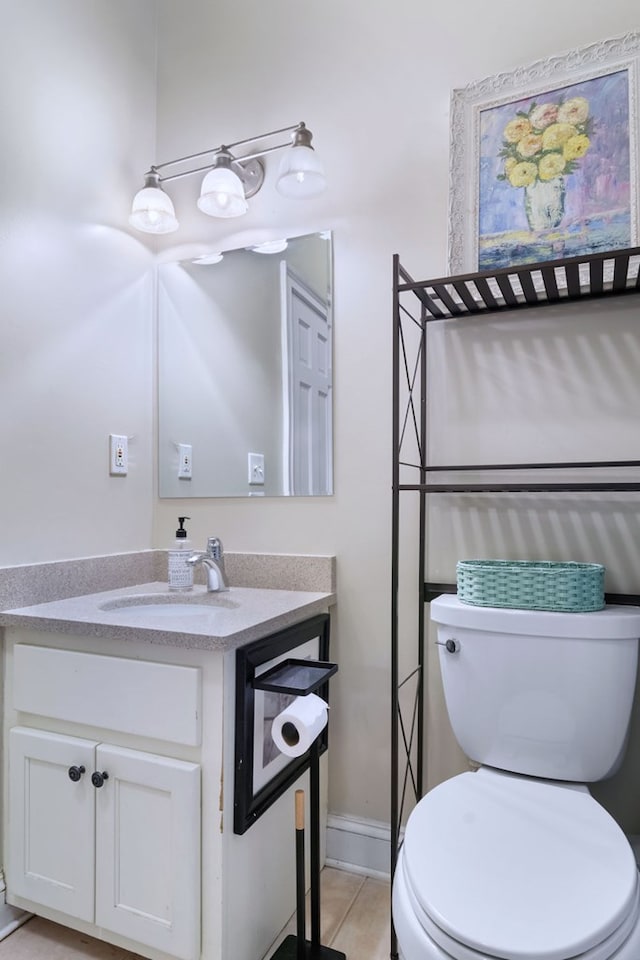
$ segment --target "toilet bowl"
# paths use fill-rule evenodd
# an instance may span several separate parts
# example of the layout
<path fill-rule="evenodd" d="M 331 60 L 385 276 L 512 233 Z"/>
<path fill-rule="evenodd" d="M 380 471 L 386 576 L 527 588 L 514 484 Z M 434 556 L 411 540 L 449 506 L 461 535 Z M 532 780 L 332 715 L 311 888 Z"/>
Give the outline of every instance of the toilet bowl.
<path fill-rule="evenodd" d="M 527 778 L 481 767 L 477 773 L 462 774 L 438 786 L 419 802 L 408 821 L 393 885 L 393 918 L 403 960 L 604 960 L 637 960 L 640 956 L 640 887 L 634 854 L 623 832 L 609 815 L 591 796 L 585 786 Z"/>
<path fill-rule="evenodd" d="M 451 596 L 432 601 L 432 618 L 439 624 L 440 660 L 447 707 L 456 737 L 480 770 L 459 775 L 441 783 L 420 800 L 408 819 L 393 881 L 393 917 L 401 960 L 640 960 L 640 882 L 634 851 L 619 825 L 591 795 L 586 783 L 612 775 L 624 754 L 636 674 L 640 610 L 613 608 L 593 614 L 569 614 L 467 607 Z"/>

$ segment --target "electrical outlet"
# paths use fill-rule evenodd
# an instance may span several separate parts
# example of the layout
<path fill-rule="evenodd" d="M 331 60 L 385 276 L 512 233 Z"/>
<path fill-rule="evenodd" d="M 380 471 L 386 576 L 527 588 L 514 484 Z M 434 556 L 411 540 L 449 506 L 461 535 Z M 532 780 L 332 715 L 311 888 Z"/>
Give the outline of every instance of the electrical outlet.
<path fill-rule="evenodd" d="M 256 453 L 248 453 L 248 483 L 251 485 L 264 485 L 265 480 L 264 479 L 265 474 L 264 469 L 264 455 Z"/>
<path fill-rule="evenodd" d="M 192 444 L 179 443 L 178 446 L 179 455 L 178 474 L 179 479 L 192 479 Z"/>
<path fill-rule="evenodd" d="M 109 435 L 110 445 L 110 475 L 115 476 L 123 476 L 127 474 L 128 470 L 128 440 L 127 436 L 115 435 Z"/>

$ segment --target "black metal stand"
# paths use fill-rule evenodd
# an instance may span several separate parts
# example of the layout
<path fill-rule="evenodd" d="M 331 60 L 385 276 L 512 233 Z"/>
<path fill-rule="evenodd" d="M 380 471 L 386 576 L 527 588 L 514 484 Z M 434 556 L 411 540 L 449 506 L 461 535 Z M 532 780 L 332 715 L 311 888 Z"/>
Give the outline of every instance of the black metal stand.
<path fill-rule="evenodd" d="M 298 941 L 297 937 L 293 935 L 288 935 L 271 959 L 272 960 L 346 960 L 345 954 L 322 945 L 319 947 L 317 952 L 313 952 L 313 947 L 309 941 L 304 941 L 303 952 L 301 956 L 298 952 Z"/>
<path fill-rule="evenodd" d="M 311 939 L 306 941 L 306 924 L 304 888 L 305 884 L 304 849 L 304 829 L 296 829 L 296 911 L 297 935 L 288 935 L 270 960 L 346 960 L 346 954 L 321 944 L 320 855 L 319 746 L 317 738 L 310 748 L 310 887 Z"/>
<path fill-rule="evenodd" d="M 320 849 L 320 740 L 316 738 L 309 749 L 310 793 L 310 893 L 311 939 L 306 940 L 304 827 L 296 810 L 296 911 L 297 935 L 288 935 L 270 960 L 347 960 L 346 954 L 321 944 Z M 254 682 L 254 688 L 307 695 L 317 688 L 338 670 L 336 664 L 289 660 L 260 677 Z M 307 675 L 297 683 L 296 672 L 300 678 L 303 672 Z"/>
<path fill-rule="evenodd" d="M 424 794 L 426 761 L 425 706 L 426 666 L 425 642 L 427 623 L 424 606 L 442 592 L 455 592 L 455 584 L 427 582 L 427 496 L 446 493 L 638 491 L 637 478 L 612 477 L 609 482 L 591 481 L 587 473 L 581 481 L 554 482 L 548 470 L 606 470 L 613 468 L 637 470 L 639 460 L 468 464 L 429 464 L 427 427 L 434 415 L 428 391 L 427 328 L 432 321 L 464 320 L 476 323 L 517 310 L 527 310 L 613 295 L 638 295 L 640 288 L 640 246 L 436 279 L 416 282 L 401 265 L 398 254 L 393 257 L 392 475 L 391 572 L 391 879 L 395 872 L 404 816 Z M 416 537 L 418 595 L 412 658 L 409 629 L 400 630 L 400 560 L 409 552 L 409 532 Z M 606 595 L 607 603 L 640 604 L 640 593 Z M 530 479 L 497 480 L 501 472 L 526 471 Z M 410 502 L 410 524 L 405 530 L 400 501 Z M 391 958 L 397 960 L 397 942 L 392 925 Z M 470 479 L 474 473 L 492 473 L 481 484 Z M 450 483 L 433 482 L 438 473 L 449 475 Z M 613 263 L 612 277 L 605 279 L 605 262 Z M 407 494 L 417 493 L 419 522 L 414 521 L 415 498 Z M 453 482 L 451 478 L 456 472 L 463 482 Z M 536 278 L 542 277 L 542 290 Z"/>
<path fill-rule="evenodd" d="M 304 791 L 296 791 L 296 894 L 297 940 L 297 960 L 304 960 L 306 952 L 306 936 L 305 929 L 306 925 L 305 902 L 306 883 L 305 872 L 305 845 L 304 822 Z"/>

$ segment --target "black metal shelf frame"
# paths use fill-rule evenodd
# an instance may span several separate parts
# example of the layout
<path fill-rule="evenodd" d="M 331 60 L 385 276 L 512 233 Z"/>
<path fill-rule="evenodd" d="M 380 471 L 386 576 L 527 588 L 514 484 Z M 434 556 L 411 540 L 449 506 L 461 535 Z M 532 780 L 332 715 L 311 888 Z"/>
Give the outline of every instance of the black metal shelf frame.
<path fill-rule="evenodd" d="M 626 479 L 563 481 L 544 479 L 544 472 L 572 469 L 581 471 L 640 468 L 639 460 L 461 465 L 429 465 L 426 461 L 427 439 L 427 328 L 430 321 L 467 318 L 480 322 L 486 317 L 502 313 L 605 297 L 640 293 L 640 246 L 628 249 L 424 281 L 415 281 L 402 266 L 398 254 L 393 257 L 393 434 L 391 596 L 391 876 L 395 873 L 403 819 L 409 804 L 418 801 L 424 793 L 425 743 L 426 652 L 425 647 L 426 619 L 425 604 L 441 593 L 456 592 L 455 584 L 426 582 L 426 516 L 427 496 L 440 493 L 553 492 L 601 492 L 640 491 L 640 481 Z M 399 613 L 401 513 L 402 494 L 417 493 L 417 604 L 411 662 L 407 665 L 407 649 L 400 649 Z M 454 483 L 433 482 L 433 473 L 497 473 L 517 470 L 540 475 L 536 480 L 465 482 L 464 475 Z M 607 602 L 640 604 L 640 594 L 606 594 Z M 401 482 L 401 469 L 416 469 L 416 483 Z M 397 943 L 392 930 L 391 957 L 397 957 Z M 401 652 L 404 674 L 400 675 Z"/>

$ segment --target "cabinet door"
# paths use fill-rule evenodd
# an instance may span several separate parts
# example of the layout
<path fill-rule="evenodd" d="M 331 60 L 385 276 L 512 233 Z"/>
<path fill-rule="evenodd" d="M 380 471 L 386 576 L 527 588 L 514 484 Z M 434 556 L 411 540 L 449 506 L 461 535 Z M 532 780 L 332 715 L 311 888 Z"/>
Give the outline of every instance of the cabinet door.
<path fill-rule="evenodd" d="M 16 726 L 9 734 L 9 825 L 7 859 L 7 884 L 9 892 L 84 920 L 94 921 L 94 871 L 95 791 L 90 780 L 94 767 L 95 742 Z M 72 780 L 68 772 L 71 767 L 86 769 L 77 781 Z"/>
<path fill-rule="evenodd" d="M 134 940 L 187 960 L 194 960 L 200 954 L 200 767 L 195 764 L 102 744 L 96 750 L 97 770 L 108 772 L 108 778 L 96 793 L 96 924 Z"/>

